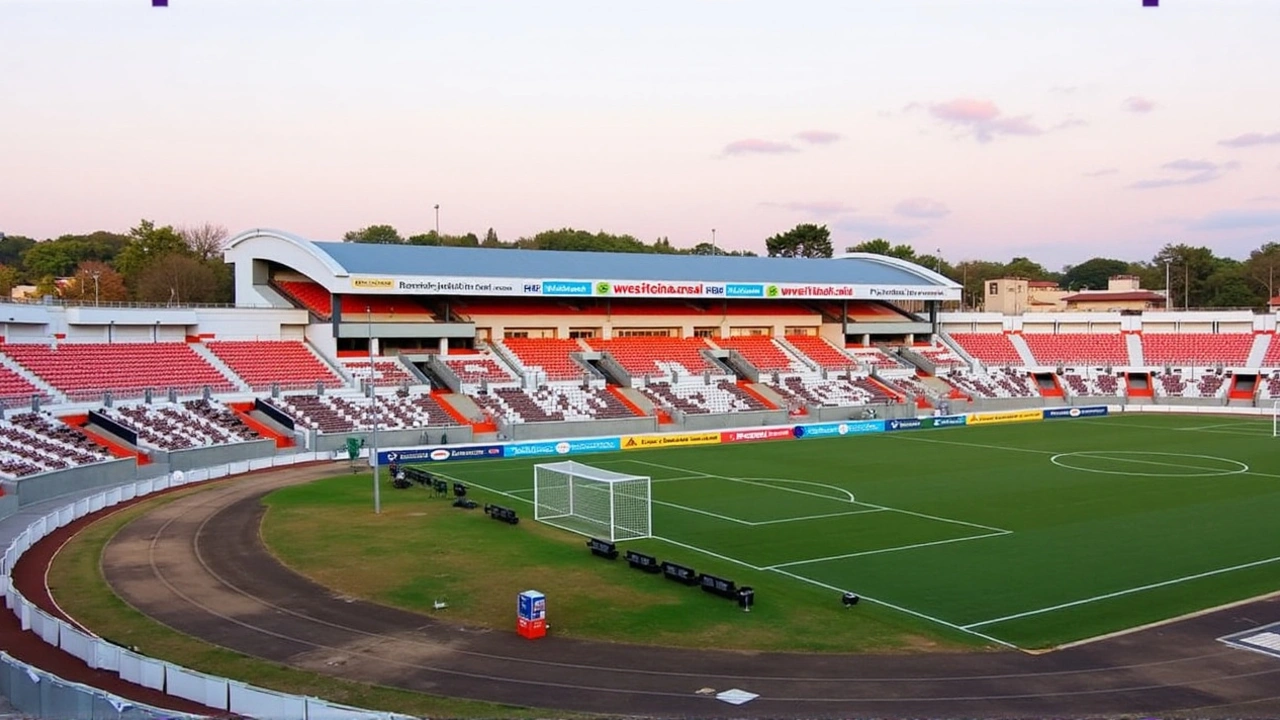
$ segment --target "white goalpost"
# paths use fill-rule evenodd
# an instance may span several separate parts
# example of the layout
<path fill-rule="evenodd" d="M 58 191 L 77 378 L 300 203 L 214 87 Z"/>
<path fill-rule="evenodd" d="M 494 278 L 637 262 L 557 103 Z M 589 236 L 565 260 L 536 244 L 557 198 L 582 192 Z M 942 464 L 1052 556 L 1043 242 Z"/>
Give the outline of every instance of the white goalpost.
<path fill-rule="evenodd" d="M 651 477 L 613 472 L 574 461 L 534 465 L 534 517 L 537 521 L 579 534 L 613 542 L 651 537 Z"/>
<path fill-rule="evenodd" d="M 1280 401 L 1274 401 L 1272 410 L 1273 437 L 1280 437 Z"/>

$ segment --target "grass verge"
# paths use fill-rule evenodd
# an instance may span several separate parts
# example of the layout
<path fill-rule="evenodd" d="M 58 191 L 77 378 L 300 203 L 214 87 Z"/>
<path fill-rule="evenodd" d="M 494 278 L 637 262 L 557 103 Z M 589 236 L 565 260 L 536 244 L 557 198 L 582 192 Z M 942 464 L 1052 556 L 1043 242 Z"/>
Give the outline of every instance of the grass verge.
<path fill-rule="evenodd" d="M 115 643 L 134 647 L 148 656 L 214 675 L 247 680 L 257 686 L 286 693 L 319 697 L 329 701 L 358 707 L 425 717 L 494 718 L 513 719 L 547 717 L 544 711 L 429 695 L 343 680 L 257 659 L 198 640 L 161 624 L 140 613 L 115 595 L 101 574 L 100 561 L 105 546 L 116 533 L 130 521 L 183 495 L 179 493 L 150 500 L 110 515 L 86 527 L 58 553 L 49 571 L 49 588 L 62 609 L 86 627 Z"/>

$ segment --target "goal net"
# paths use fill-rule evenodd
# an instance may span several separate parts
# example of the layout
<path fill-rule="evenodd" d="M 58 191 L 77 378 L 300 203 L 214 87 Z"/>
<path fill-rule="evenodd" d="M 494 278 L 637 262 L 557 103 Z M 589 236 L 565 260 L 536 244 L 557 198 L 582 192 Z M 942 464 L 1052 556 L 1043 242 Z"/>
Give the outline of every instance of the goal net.
<path fill-rule="evenodd" d="M 534 492 L 535 520 L 573 532 L 601 539 L 617 541 L 651 537 L 651 520 L 650 477 L 613 472 L 573 461 L 534 465 Z"/>

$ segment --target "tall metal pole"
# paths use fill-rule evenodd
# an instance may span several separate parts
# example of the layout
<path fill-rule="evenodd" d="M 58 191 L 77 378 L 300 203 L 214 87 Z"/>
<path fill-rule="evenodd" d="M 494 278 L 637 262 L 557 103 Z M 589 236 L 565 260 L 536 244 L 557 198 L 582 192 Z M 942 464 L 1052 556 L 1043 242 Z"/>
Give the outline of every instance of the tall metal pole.
<path fill-rule="evenodd" d="M 1172 309 L 1170 303 L 1171 299 L 1170 276 L 1171 265 L 1170 261 L 1166 261 L 1166 285 L 1165 289 L 1166 293 L 1166 310 Z"/>
<path fill-rule="evenodd" d="M 434 207 L 435 213 L 435 227 L 436 235 L 439 236 L 440 232 L 439 219 L 440 205 L 435 203 Z"/>
<path fill-rule="evenodd" d="M 712 249 L 712 255 L 718 255 L 718 248 L 716 242 L 716 229 L 712 227 L 711 231 Z"/>
<path fill-rule="evenodd" d="M 370 372 L 368 385 L 373 413 L 372 444 L 370 456 L 372 467 L 374 507 L 375 514 L 380 514 L 381 505 L 380 500 L 380 473 L 378 459 L 378 437 L 379 415 L 377 403 L 375 369 L 373 346 L 371 307 L 366 305 L 367 318 L 369 361 Z"/>

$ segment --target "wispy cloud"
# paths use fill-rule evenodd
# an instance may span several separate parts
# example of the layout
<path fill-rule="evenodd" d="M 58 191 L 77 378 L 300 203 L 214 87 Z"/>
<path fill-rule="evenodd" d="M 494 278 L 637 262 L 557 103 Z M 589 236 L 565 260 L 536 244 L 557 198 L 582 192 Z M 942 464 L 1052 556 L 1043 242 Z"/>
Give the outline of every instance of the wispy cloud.
<path fill-rule="evenodd" d="M 914 218 L 943 218 L 951 212 L 945 204 L 932 199 L 921 197 L 916 197 L 901 201 L 894 207 L 894 212 L 900 216 Z"/>
<path fill-rule="evenodd" d="M 1043 130 L 1034 123 L 1029 115 L 1015 116 L 1005 115 L 992 101 L 968 98 L 957 98 L 946 102 L 929 105 L 929 112 L 934 118 L 972 134 L 975 139 L 982 143 L 990 142 L 997 136 L 1005 135 L 1018 136 L 1034 136 L 1042 134 Z"/>
<path fill-rule="evenodd" d="M 1264 133 L 1250 132 L 1231 138 L 1222 140 L 1217 143 L 1222 146 L 1237 148 L 1250 147 L 1264 145 L 1280 144 L 1280 132 Z"/>
<path fill-rule="evenodd" d="M 1265 210 L 1230 209 L 1210 213 L 1187 224 L 1188 230 L 1203 231 L 1214 231 L 1247 230 L 1280 228 L 1280 210 Z"/>
<path fill-rule="evenodd" d="M 815 130 L 808 130 L 797 133 L 795 136 L 798 140 L 809 144 L 820 145 L 825 145 L 835 143 L 842 139 L 842 135 L 831 131 Z"/>
<path fill-rule="evenodd" d="M 1248 199 L 1248 202 L 1253 203 L 1265 204 L 1280 203 L 1280 195 L 1263 195 L 1257 196 Z"/>
<path fill-rule="evenodd" d="M 1082 173 L 1083 176 L 1092 178 L 1112 175 L 1118 173 L 1118 168 L 1104 168 Z"/>
<path fill-rule="evenodd" d="M 899 223 L 875 217 L 852 216 L 839 219 L 831 225 L 835 231 L 851 235 L 858 241 L 881 238 L 894 242 L 908 241 L 926 235 L 929 229 L 927 225 Z"/>
<path fill-rule="evenodd" d="M 813 216 L 826 217 L 856 212 L 856 208 L 841 201 L 827 201 L 819 200 L 817 201 L 764 202 L 760 203 L 761 206 L 778 208 L 790 211 L 802 213 Z"/>
<path fill-rule="evenodd" d="M 1050 88 L 1051 93 L 1068 95 L 1076 93 L 1079 89 L 1079 86 L 1056 85 Z"/>
<path fill-rule="evenodd" d="M 1086 126 L 1090 123 L 1082 119 L 1073 117 L 1068 117 L 1068 118 L 1054 125 L 1051 129 L 1054 130 L 1063 130 L 1078 127 Z"/>
<path fill-rule="evenodd" d="M 728 143 L 723 149 L 724 155 L 775 154 L 781 154 L 797 152 L 797 148 L 788 143 L 754 138 L 748 138 Z"/>
<path fill-rule="evenodd" d="M 1160 168 L 1170 174 L 1165 177 L 1142 180 L 1132 183 L 1129 187 L 1135 189 L 1153 189 L 1178 186 L 1204 184 L 1221 178 L 1227 171 L 1239 168 L 1238 162 L 1216 163 L 1205 160 L 1180 159 L 1163 164 Z"/>
<path fill-rule="evenodd" d="M 1123 105 L 1123 109 L 1129 112 L 1143 114 L 1153 111 L 1157 106 L 1155 102 L 1149 99 L 1137 96 L 1132 96 L 1124 100 Z"/>

